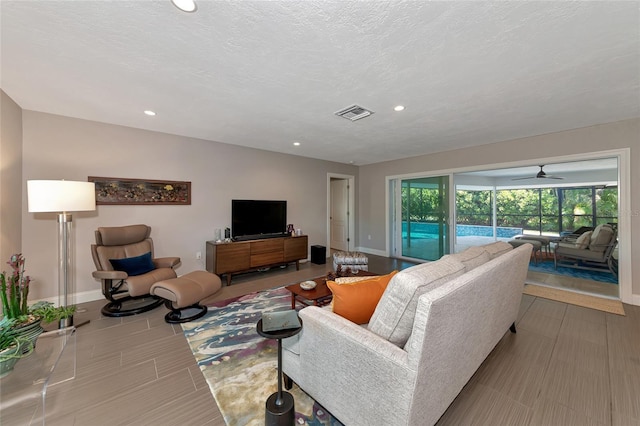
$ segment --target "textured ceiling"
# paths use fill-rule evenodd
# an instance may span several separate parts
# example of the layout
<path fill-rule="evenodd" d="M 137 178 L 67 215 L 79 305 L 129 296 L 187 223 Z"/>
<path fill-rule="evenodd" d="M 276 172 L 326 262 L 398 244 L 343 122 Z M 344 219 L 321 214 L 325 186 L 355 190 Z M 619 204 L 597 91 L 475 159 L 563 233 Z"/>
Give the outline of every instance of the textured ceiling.
<path fill-rule="evenodd" d="M 1 1 L 0 85 L 22 108 L 327 160 L 365 164 L 582 127 L 640 116 L 640 11 L 638 2 L 577 2 L 229 1 L 198 1 L 197 13 L 182 13 L 168 1 Z M 376 112 L 354 123 L 332 113 L 355 103 Z M 141 114 L 145 108 L 158 112 L 154 118 Z M 398 103 L 407 106 L 401 113 L 392 110 Z"/>

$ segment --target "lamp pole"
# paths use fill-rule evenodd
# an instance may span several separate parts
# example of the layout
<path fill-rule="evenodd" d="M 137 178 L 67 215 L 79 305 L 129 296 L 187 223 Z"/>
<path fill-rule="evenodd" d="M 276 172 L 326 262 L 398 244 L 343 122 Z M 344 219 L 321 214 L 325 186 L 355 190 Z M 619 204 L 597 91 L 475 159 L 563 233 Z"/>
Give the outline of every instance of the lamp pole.
<path fill-rule="evenodd" d="M 73 276 L 69 273 L 72 269 L 71 261 L 72 257 L 72 228 L 73 224 L 72 219 L 72 215 L 64 212 L 58 214 L 58 282 L 59 306 L 67 308 L 69 305 L 69 291 L 73 286 Z M 73 316 L 61 321 L 60 327 L 73 325 Z"/>

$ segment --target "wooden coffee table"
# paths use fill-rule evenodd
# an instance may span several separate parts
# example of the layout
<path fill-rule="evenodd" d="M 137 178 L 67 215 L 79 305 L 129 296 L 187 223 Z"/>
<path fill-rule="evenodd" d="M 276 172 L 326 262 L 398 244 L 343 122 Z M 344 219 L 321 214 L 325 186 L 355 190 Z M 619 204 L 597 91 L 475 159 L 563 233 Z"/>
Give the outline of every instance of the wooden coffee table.
<path fill-rule="evenodd" d="M 329 303 L 332 299 L 332 294 L 326 283 L 327 279 L 325 276 L 310 279 L 316 283 L 316 288 L 309 290 L 303 290 L 298 283 L 284 287 L 291 292 L 291 309 L 295 309 L 297 302 L 305 306 L 315 305 L 316 306 L 323 306 Z M 377 274 L 366 271 L 359 271 L 359 274 L 350 274 L 347 276 L 376 276 Z"/>

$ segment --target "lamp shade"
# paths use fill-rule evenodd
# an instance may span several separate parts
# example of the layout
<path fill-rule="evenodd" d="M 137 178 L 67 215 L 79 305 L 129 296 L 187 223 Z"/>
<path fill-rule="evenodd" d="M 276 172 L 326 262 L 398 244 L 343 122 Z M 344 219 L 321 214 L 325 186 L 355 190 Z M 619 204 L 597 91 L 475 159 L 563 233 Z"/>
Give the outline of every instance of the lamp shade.
<path fill-rule="evenodd" d="M 92 211 L 96 209 L 95 194 L 95 184 L 92 182 L 68 181 L 64 180 L 31 180 L 27 182 L 28 212 L 65 212 Z"/>

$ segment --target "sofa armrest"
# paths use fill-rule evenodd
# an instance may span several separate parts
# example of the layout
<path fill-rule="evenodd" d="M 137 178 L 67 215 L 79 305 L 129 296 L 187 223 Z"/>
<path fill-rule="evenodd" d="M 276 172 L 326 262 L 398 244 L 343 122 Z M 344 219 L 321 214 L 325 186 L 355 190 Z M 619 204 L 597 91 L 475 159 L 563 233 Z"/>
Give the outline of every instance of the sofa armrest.
<path fill-rule="evenodd" d="M 97 279 L 103 279 L 120 280 L 128 278 L 128 274 L 122 271 L 94 271 L 92 274 L 93 277 Z"/>
<path fill-rule="evenodd" d="M 156 268 L 172 268 L 180 263 L 180 257 L 163 257 L 161 258 L 155 258 L 152 260 Z"/>
<path fill-rule="evenodd" d="M 299 358 L 300 362 L 299 377 L 292 377 L 300 386 L 330 412 L 347 424 L 357 423 L 369 418 L 377 420 L 381 424 L 393 424 L 395 416 L 406 417 L 409 410 L 416 372 L 408 366 L 408 356 L 404 350 L 373 333 L 327 310 L 311 306 L 300 311 L 300 316 L 303 322 L 303 328 L 299 335 Z M 288 372 L 286 361 L 283 365 L 285 374 Z"/>

